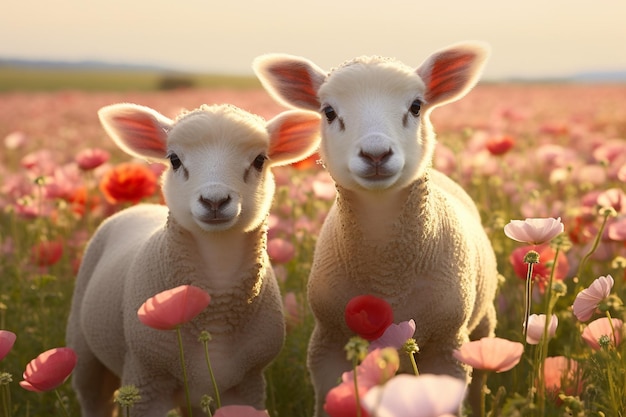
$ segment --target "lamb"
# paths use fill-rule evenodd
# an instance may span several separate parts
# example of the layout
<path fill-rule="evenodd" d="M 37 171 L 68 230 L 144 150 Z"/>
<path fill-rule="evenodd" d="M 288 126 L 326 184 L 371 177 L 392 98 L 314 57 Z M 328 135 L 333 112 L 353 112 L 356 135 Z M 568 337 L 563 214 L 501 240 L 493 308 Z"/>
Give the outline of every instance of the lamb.
<path fill-rule="evenodd" d="M 447 374 L 470 381 L 469 370 L 453 358 L 452 352 L 466 341 L 493 335 L 496 322 L 494 300 L 498 276 L 495 256 L 475 204 L 459 185 L 431 167 L 436 140 L 429 117 L 434 108 L 462 97 L 475 85 L 489 50 L 479 42 L 454 45 L 432 54 L 416 70 L 392 59 L 377 57 L 360 57 L 345 63 L 328 73 L 306 58 L 281 54 L 268 54 L 256 58 L 253 65 L 256 74 L 268 92 L 283 105 L 322 112 L 320 157 L 336 184 L 337 196 L 318 237 L 308 284 L 308 300 L 316 321 L 308 349 L 308 364 L 316 395 L 316 416 L 325 415 L 322 408 L 326 394 L 335 384 L 342 373 L 351 367 L 342 348 L 352 334 L 344 322 L 343 310 L 352 297 L 363 294 L 379 296 L 391 304 L 396 322 L 414 319 L 416 324 L 415 338 L 420 350 L 416 360 L 421 373 Z M 474 371 L 475 383 L 470 386 L 470 402 L 477 407 L 480 394 L 480 372 Z M 413 372 L 406 361 L 400 370 Z"/>
<path fill-rule="evenodd" d="M 167 206 L 142 204 L 123 210 L 105 221 L 90 240 L 78 274 L 67 329 L 67 344 L 77 352 L 78 360 L 72 382 L 81 405 L 83 417 L 110 416 L 114 414 L 113 393 L 121 385 L 136 385 L 142 400 L 133 406 L 132 413 L 139 416 L 165 416 L 168 411 L 179 406 L 184 410 L 183 380 L 176 335 L 169 331 L 156 330 L 142 324 L 137 317 L 138 308 L 149 298 L 162 291 L 186 284 L 202 288 L 211 295 L 211 303 L 198 317 L 181 327 L 193 414 L 201 415 L 200 400 L 205 393 L 215 398 L 199 334 L 205 330 L 213 336 L 208 345 L 213 369 L 223 405 L 240 404 L 263 409 L 265 396 L 263 369 L 277 356 L 284 342 L 285 326 L 279 288 L 266 252 L 267 218 L 276 186 L 269 167 L 293 162 L 310 155 L 319 144 L 319 114 L 295 110 L 282 113 L 266 123 L 262 118 L 230 105 L 206 105 L 171 120 L 152 109 L 134 104 L 116 104 L 100 109 L 99 116 L 106 131 L 121 148 L 131 155 L 170 164 L 162 179 L 164 198 Z"/>

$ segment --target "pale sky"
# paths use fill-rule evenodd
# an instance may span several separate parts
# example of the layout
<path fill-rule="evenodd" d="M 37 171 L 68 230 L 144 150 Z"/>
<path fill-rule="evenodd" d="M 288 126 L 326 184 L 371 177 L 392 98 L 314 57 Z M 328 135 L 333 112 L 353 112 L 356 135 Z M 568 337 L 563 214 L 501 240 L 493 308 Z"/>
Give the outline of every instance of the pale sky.
<path fill-rule="evenodd" d="M 321 0 L 304 2 L 297 0 L 177 0 L 57 0 L 49 2 L 34 0 L 5 0 L 0 13 L 0 57 L 65 60 L 99 60 L 117 63 L 144 63 L 204 72 L 251 74 L 251 62 L 258 55 L 270 52 L 281 52 L 305 56 L 326 70 L 358 55 L 378 55 L 394 57 L 412 66 L 417 66 L 432 52 L 453 43 L 465 40 L 480 40 L 491 44 L 492 54 L 484 75 L 487 80 L 514 77 L 559 76 L 591 71 L 626 70 L 626 0 L 529 0 L 519 1 L 497 0 L 378 0 Z"/>

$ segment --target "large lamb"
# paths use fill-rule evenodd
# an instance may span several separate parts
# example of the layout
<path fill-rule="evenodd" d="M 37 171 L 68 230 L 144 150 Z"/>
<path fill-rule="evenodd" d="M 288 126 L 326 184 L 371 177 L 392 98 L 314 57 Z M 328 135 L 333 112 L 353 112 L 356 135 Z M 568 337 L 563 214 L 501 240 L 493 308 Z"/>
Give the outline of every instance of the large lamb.
<path fill-rule="evenodd" d="M 324 415 L 322 407 L 327 392 L 350 366 L 343 348 L 351 334 L 344 321 L 344 307 L 353 296 L 370 294 L 384 298 L 393 306 L 395 322 L 416 319 L 415 338 L 420 349 L 417 359 L 420 372 L 450 375 L 469 380 L 469 370 L 453 358 L 452 352 L 467 340 L 493 335 L 496 322 L 493 302 L 497 285 L 497 272 L 495 256 L 475 205 L 458 184 L 431 168 L 436 139 L 428 116 L 434 108 L 462 97 L 475 85 L 488 51 L 478 43 L 454 45 L 435 53 L 415 69 L 391 59 L 376 57 L 363 57 L 352 60 L 328 73 L 303 57 L 275 54 L 258 57 L 254 64 L 255 72 L 265 87 L 277 100 L 286 105 L 321 112 L 323 117 L 320 156 L 337 185 L 337 198 L 327 217 L 317 242 L 308 287 L 308 299 L 315 318 L 315 327 L 309 344 L 308 363 L 316 393 L 316 416 Z M 472 404 L 477 404 L 480 392 L 480 379 L 474 371 L 475 383 L 470 387 Z M 402 369 L 411 372 L 406 362 Z"/>
<path fill-rule="evenodd" d="M 137 312 L 142 303 L 159 292 L 185 284 L 192 284 L 205 290 L 211 295 L 211 303 L 204 312 L 182 327 L 193 414 L 201 415 L 200 400 L 203 394 L 214 395 L 203 348 L 197 337 L 205 329 L 213 336 L 208 345 L 213 369 L 223 404 L 243 404 L 263 409 L 265 396 L 263 369 L 277 356 L 284 342 L 285 325 L 279 289 L 266 253 L 266 221 L 276 185 L 269 167 L 299 160 L 312 153 L 319 143 L 319 116 L 313 112 L 290 111 L 280 114 L 267 123 L 261 118 L 229 105 L 206 106 L 180 115 L 174 122 L 149 108 L 131 104 L 117 104 L 100 109 L 99 115 L 104 128 L 119 146 L 130 154 L 172 165 L 163 175 L 163 192 L 167 206 L 143 204 L 122 211 L 103 222 L 89 243 L 78 275 L 67 330 L 67 343 L 77 352 L 78 362 L 73 375 L 73 385 L 78 395 L 84 417 L 111 416 L 114 410 L 112 395 L 119 385 L 133 384 L 140 390 L 141 400 L 131 409 L 135 416 L 165 416 L 169 410 L 185 404 L 179 350 L 175 333 L 150 328 L 138 321 Z"/>

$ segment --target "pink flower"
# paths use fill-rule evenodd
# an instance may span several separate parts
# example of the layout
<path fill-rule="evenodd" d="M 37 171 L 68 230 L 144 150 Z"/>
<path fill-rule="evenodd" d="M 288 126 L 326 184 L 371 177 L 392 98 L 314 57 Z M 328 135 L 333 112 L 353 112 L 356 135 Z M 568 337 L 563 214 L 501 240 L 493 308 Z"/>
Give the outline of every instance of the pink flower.
<path fill-rule="evenodd" d="M 329 391 L 326 396 L 323 408 L 326 413 L 331 417 L 356 417 L 357 415 L 355 388 L 354 382 L 343 382 Z M 363 398 L 368 390 L 366 387 L 358 385 L 359 398 Z M 369 417 L 369 415 L 365 408 L 361 404 L 360 411 L 361 417 Z"/>
<path fill-rule="evenodd" d="M 567 395 L 579 395 L 582 391 L 582 381 L 578 380 L 578 363 L 571 359 L 561 356 L 546 358 L 544 364 L 544 384 L 546 391 L 556 396 L 561 390 Z"/>
<path fill-rule="evenodd" d="M 138 310 L 138 318 L 144 324 L 150 327 L 161 330 L 170 330 L 190 321 L 206 308 L 210 302 L 210 298 L 209 294 L 200 288 L 190 285 L 181 285 L 181 286 L 168 290 L 162 292 L 148 299 Z"/>
<path fill-rule="evenodd" d="M 295 249 L 294 245 L 290 242 L 284 239 L 280 238 L 271 238 L 267 243 L 267 251 L 270 258 L 273 262 L 280 263 L 286 263 L 293 259 L 295 253 Z"/>
<path fill-rule="evenodd" d="M 9 353 L 13 346 L 16 339 L 16 334 L 10 331 L 4 330 L 0 330 L 0 360 L 4 359 L 5 356 Z"/>
<path fill-rule="evenodd" d="M 621 343 L 623 322 L 619 319 L 612 319 L 612 327 L 607 316 L 590 322 L 581 335 L 583 339 L 593 350 L 600 350 L 601 348 L 600 340 L 606 338 L 606 340 L 612 342 L 613 346 L 617 347 Z"/>
<path fill-rule="evenodd" d="M 495 337 L 484 337 L 482 339 L 465 343 L 457 350 L 453 350 L 453 356 L 458 360 L 477 369 L 499 372 L 507 371 L 513 368 L 520 360 L 523 353 L 524 347 L 522 343 L 510 341 L 506 339 Z"/>
<path fill-rule="evenodd" d="M 395 375 L 399 368 L 399 357 L 396 348 L 387 347 L 382 349 L 376 349 L 370 352 L 365 358 L 360 365 L 357 366 L 357 384 L 368 389 L 377 385 L 382 385 Z M 342 382 L 354 384 L 354 371 L 349 371 L 342 374 Z"/>
<path fill-rule="evenodd" d="M 391 324 L 385 331 L 381 337 L 372 341 L 369 345 L 368 349 L 370 352 L 377 348 L 392 347 L 396 349 L 401 349 L 408 339 L 412 338 L 415 332 L 416 327 L 413 318 L 409 321 L 405 321 L 398 324 Z"/>
<path fill-rule="evenodd" d="M 581 321 L 586 321 L 590 319 L 596 310 L 598 306 L 604 299 L 608 297 L 614 284 L 614 280 L 611 275 L 607 275 L 606 277 L 602 276 L 593 281 L 591 285 L 578 293 L 573 304 L 573 314 Z"/>
<path fill-rule="evenodd" d="M 266 410 L 262 411 L 258 410 L 250 406 L 242 405 L 229 405 L 218 408 L 213 415 L 215 417 L 270 417 Z"/>
<path fill-rule="evenodd" d="M 597 203 L 602 207 L 610 207 L 614 208 L 617 213 L 622 213 L 626 212 L 626 193 L 620 189 L 616 188 L 612 188 L 601 193 L 597 198 Z"/>
<path fill-rule="evenodd" d="M 109 160 L 110 154 L 106 151 L 102 149 L 96 148 L 89 148 L 81 151 L 75 156 L 75 160 L 80 168 L 85 171 L 95 169 Z"/>
<path fill-rule="evenodd" d="M 529 316 L 527 334 L 526 339 L 527 343 L 535 345 L 539 343 L 543 337 L 546 321 L 546 315 L 544 314 L 536 315 L 538 314 L 533 314 Z M 557 315 L 553 314 L 550 321 L 548 329 L 548 338 L 554 337 L 558 324 L 558 320 Z"/>
<path fill-rule="evenodd" d="M 557 219 L 551 218 L 528 218 L 524 220 L 511 220 L 509 224 L 505 225 L 504 230 L 505 235 L 510 238 L 519 242 L 523 242 L 538 245 L 549 241 L 564 231 L 564 227 L 559 216 Z"/>
<path fill-rule="evenodd" d="M 63 347 L 61 348 L 55 348 L 42 353 L 28 364 L 23 375 L 24 380 L 20 382 L 20 386 L 28 391 L 40 392 L 52 390 L 63 384 L 73 370 L 77 361 L 77 356 L 71 348 Z"/>
<path fill-rule="evenodd" d="M 622 241 L 620 242 L 626 241 L 626 216 L 616 220 L 609 225 L 608 226 L 608 233 L 607 231 L 608 238 L 614 241 Z"/>
<path fill-rule="evenodd" d="M 352 298 L 346 306 L 344 314 L 346 323 L 350 329 L 363 338 L 370 341 L 381 337 L 385 331 L 393 322 L 393 312 L 391 307 L 388 302 L 380 298 L 370 295 L 363 295 Z"/>
<path fill-rule="evenodd" d="M 369 413 L 378 417 L 397 417 L 401 416 L 420 417 L 438 417 L 445 414 L 458 412 L 465 395 L 466 384 L 463 380 L 444 375 L 434 375 L 426 374 L 418 376 L 403 374 L 393 378 L 383 386 L 371 388 L 362 400 L 362 404 Z"/>

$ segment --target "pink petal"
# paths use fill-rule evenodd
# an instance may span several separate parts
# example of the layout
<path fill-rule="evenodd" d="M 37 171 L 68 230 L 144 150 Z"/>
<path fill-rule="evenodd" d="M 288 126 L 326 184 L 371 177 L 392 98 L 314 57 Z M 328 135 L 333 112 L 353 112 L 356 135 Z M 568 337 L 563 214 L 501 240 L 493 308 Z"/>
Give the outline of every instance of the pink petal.
<path fill-rule="evenodd" d="M 137 314 L 140 321 L 144 324 L 150 327 L 161 330 L 170 330 L 182 324 L 189 322 L 207 307 L 210 302 L 210 295 L 200 288 L 190 285 L 181 285 L 181 286 L 159 293 L 147 300 L 139 309 Z"/>
<path fill-rule="evenodd" d="M 509 224 L 505 225 L 504 232 L 506 236 L 516 241 L 530 243 L 535 245 L 547 242 L 559 234 L 563 232 L 564 228 L 560 218 L 528 218 L 524 220 L 511 220 Z"/>
<path fill-rule="evenodd" d="M 376 349 L 387 347 L 393 347 L 397 349 L 401 349 L 408 339 L 412 338 L 416 328 L 414 319 L 411 320 L 402 322 L 398 324 L 391 324 L 385 331 L 381 337 L 371 342 L 368 348 L 370 352 Z"/>
<path fill-rule="evenodd" d="M 613 342 L 614 346 L 618 346 L 621 343 L 623 322 L 619 319 L 612 319 L 613 330 L 608 318 L 604 317 L 590 322 L 581 335 L 583 339 L 593 350 L 600 350 L 601 348 L 599 341 L 601 337 L 606 336 Z M 614 335 L 612 334 L 614 329 Z"/>
<path fill-rule="evenodd" d="M 546 318 L 545 314 L 533 314 L 529 316 L 526 341 L 530 344 L 538 344 L 542 340 L 546 322 Z M 554 337 L 558 324 L 558 318 L 554 313 L 551 318 L 548 330 L 548 338 Z"/>
<path fill-rule="evenodd" d="M 581 321 L 586 321 L 590 319 L 595 311 L 599 303 L 609 296 L 614 283 L 614 280 L 611 275 L 607 275 L 606 277 L 602 276 L 596 279 L 588 288 L 583 290 L 577 295 L 573 305 L 573 314 Z"/>
<path fill-rule="evenodd" d="M 23 375 L 24 381 L 20 382 L 20 386 L 31 391 L 48 391 L 56 388 L 65 382 L 75 367 L 77 359 L 75 352 L 70 348 L 64 348 L 51 349 L 42 353 L 28 364 Z"/>
<path fill-rule="evenodd" d="M 395 375 L 399 368 L 399 357 L 396 348 L 389 348 L 376 349 L 369 353 L 359 366 L 357 366 L 357 379 L 358 385 L 368 389 L 374 386 L 383 384 Z M 342 374 L 342 382 L 354 382 L 354 371 L 349 371 Z"/>
<path fill-rule="evenodd" d="M 496 337 L 486 337 L 479 340 L 466 343 L 462 345 L 460 349 L 453 351 L 453 356 L 458 360 L 474 368 L 498 372 L 502 372 L 510 370 L 519 362 L 524 349 L 523 344 Z"/>
<path fill-rule="evenodd" d="M 4 359 L 5 356 L 9 353 L 13 346 L 16 339 L 15 333 L 5 330 L 0 330 L 0 360 Z"/>
<path fill-rule="evenodd" d="M 362 404 L 370 414 L 379 417 L 393 417 L 400 416 L 423 417 L 439 416 L 446 413 L 457 413 L 465 396 L 466 382 L 446 375 L 432 375 L 426 374 L 418 376 L 403 374 L 393 378 L 383 386 L 371 388 L 362 400 Z"/>

